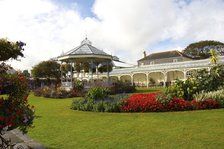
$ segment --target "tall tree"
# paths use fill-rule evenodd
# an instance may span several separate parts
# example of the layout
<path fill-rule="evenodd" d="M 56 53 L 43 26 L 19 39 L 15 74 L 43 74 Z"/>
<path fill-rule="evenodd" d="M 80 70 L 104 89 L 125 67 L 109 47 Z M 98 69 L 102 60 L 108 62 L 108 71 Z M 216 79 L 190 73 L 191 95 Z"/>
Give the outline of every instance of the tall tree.
<path fill-rule="evenodd" d="M 210 57 L 210 49 L 214 49 L 216 51 L 221 55 L 224 55 L 224 43 L 217 41 L 202 41 L 194 43 L 193 43 L 187 46 L 183 51 L 183 53 L 190 57 L 194 59 L 205 59 Z"/>
<path fill-rule="evenodd" d="M 49 60 L 50 61 L 43 61 L 36 65 L 35 65 L 31 71 L 33 77 L 35 77 L 42 78 L 40 77 L 47 78 L 54 78 L 59 79 L 61 74 L 60 73 L 60 64 L 57 63 L 57 62 Z"/>
<path fill-rule="evenodd" d="M 23 70 L 23 75 L 27 77 L 28 79 L 30 76 L 30 72 L 29 74 L 28 70 Z"/>
<path fill-rule="evenodd" d="M 112 67 L 113 67 L 111 63 L 110 62 L 107 67 L 107 64 L 108 63 L 102 63 L 99 68 L 98 68 L 100 73 L 107 72 L 107 71 L 111 72 L 112 71 Z"/>

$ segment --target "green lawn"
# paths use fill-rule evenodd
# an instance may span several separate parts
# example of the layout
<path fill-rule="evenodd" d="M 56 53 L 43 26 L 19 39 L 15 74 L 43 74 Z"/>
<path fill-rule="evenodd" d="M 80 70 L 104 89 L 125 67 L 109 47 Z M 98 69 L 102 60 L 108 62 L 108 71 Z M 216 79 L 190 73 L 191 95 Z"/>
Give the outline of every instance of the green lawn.
<path fill-rule="evenodd" d="M 136 87 L 136 93 L 144 93 L 157 92 L 164 92 L 165 88 L 163 87 L 152 87 L 148 88 L 144 87 Z"/>
<path fill-rule="evenodd" d="M 179 112 L 155 113 L 103 113 L 83 112 L 71 110 L 69 108 L 73 99 L 50 99 L 35 97 L 31 94 L 29 97 L 31 104 L 35 105 L 37 117 L 34 122 L 35 128 L 29 129 L 29 135 L 34 139 L 38 141 L 50 149 L 61 149 L 92 148 L 130 149 L 134 149 L 138 148 L 142 149 L 147 148 L 171 148 L 202 149 L 209 148 L 220 149 L 224 147 L 224 109 L 214 110 Z"/>

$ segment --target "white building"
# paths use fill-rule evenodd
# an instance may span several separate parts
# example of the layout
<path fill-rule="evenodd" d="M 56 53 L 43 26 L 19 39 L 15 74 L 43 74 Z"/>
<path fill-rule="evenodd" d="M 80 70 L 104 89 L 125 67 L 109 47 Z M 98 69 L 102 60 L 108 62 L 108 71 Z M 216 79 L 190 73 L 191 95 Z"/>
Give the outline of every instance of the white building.
<path fill-rule="evenodd" d="M 164 86 L 168 85 L 172 83 L 177 79 L 184 80 L 194 71 L 198 69 L 205 69 L 210 70 L 212 66 L 209 59 L 198 60 L 194 60 L 189 57 L 178 51 L 169 51 L 151 54 L 147 56 L 144 53 L 144 57 L 138 61 L 138 65 L 133 65 L 120 61 L 118 57 L 114 57 L 92 46 L 91 42 L 87 38 L 81 42 L 81 45 L 68 52 L 64 55 L 59 56 L 57 60 L 68 62 L 73 62 L 81 57 L 87 57 L 83 60 L 89 61 L 93 64 L 93 59 L 103 58 L 104 59 L 99 61 L 101 62 L 105 60 L 109 63 L 113 63 L 113 69 L 111 72 L 99 74 L 97 70 L 94 74 L 92 70 L 88 73 L 84 73 L 80 75 L 74 72 L 71 73 L 73 77 L 72 78 L 89 81 L 91 80 L 98 79 L 104 80 L 109 78 L 110 82 L 114 82 L 118 80 L 129 83 L 133 85 L 139 86 L 146 87 L 157 85 Z M 224 56 L 220 56 L 218 63 L 224 64 Z M 100 67 L 100 63 L 97 63 L 96 68 Z"/>

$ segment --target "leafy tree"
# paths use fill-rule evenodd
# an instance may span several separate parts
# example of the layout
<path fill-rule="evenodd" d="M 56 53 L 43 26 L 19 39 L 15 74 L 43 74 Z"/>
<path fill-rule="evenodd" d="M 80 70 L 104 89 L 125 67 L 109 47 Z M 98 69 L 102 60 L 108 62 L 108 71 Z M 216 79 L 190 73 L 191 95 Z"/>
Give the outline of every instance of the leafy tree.
<path fill-rule="evenodd" d="M 210 57 L 210 52 L 209 54 L 210 49 L 214 49 L 218 54 L 223 55 L 224 55 L 224 43 L 217 41 L 213 41 L 205 40 L 207 41 L 202 41 L 194 43 L 193 43 L 189 45 L 184 49 L 183 53 L 192 58 L 197 59 L 205 59 Z"/>
<path fill-rule="evenodd" d="M 111 63 L 107 66 L 107 64 L 106 63 L 102 63 L 100 67 L 98 69 L 100 73 L 107 72 L 107 68 L 109 71 L 110 73 L 112 71 L 112 67 L 113 67 Z"/>
<path fill-rule="evenodd" d="M 28 70 L 23 70 L 23 75 L 27 77 L 28 79 L 30 76 L 30 72 L 29 74 Z"/>
<path fill-rule="evenodd" d="M 0 38 L 0 61 L 5 61 L 9 59 L 16 59 L 20 56 L 22 57 L 24 56 L 22 52 L 23 52 L 24 48 L 23 50 L 23 46 L 25 46 L 25 43 L 24 43 L 20 41 L 13 42 L 6 40 L 8 39 Z"/>
<path fill-rule="evenodd" d="M 57 63 L 57 62 L 50 60 L 48 61 L 43 61 L 36 65 L 35 65 L 31 71 L 33 77 L 44 78 L 55 78 L 59 80 L 61 75 L 60 72 L 60 64 Z"/>

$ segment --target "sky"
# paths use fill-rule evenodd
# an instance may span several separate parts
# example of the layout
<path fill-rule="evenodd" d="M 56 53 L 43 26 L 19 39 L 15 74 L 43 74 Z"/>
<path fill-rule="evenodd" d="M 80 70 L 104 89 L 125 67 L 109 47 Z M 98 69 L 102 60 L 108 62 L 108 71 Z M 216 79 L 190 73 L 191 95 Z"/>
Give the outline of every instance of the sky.
<path fill-rule="evenodd" d="M 27 69 L 30 70 L 35 65 L 42 61 L 57 57 L 63 53 L 72 49 L 80 45 L 81 41 L 87 36 L 94 46 L 110 54 L 118 56 L 121 60 L 129 63 L 136 64 L 138 60 L 143 57 L 143 51 L 146 51 L 147 54 L 177 49 L 181 50 L 191 43 L 203 40 L 216 40 L 224 42 L 224 0 L 0 0 L 0 38 L 6 38 L 11 41 L 22 41 L 26 43 L 24 52 L 25 58 L 20 58 L 19 61 L 11 60 L 7 62 L 16 69 L 23 70 Z"/>

